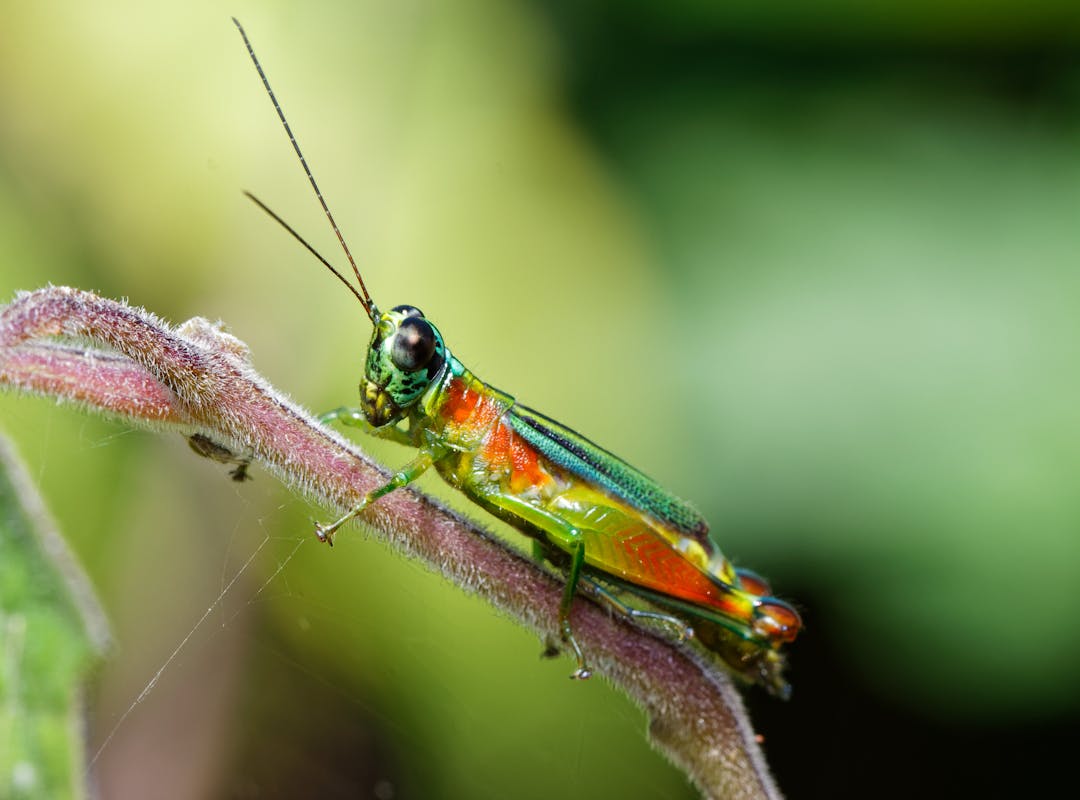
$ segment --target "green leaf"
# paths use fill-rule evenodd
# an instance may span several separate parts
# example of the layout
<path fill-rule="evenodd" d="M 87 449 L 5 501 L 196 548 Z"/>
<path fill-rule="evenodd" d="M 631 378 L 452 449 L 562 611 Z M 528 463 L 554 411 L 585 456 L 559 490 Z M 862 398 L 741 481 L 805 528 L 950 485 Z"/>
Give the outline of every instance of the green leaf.
<path fill-rule="evenodd" d="M 108 629 L 89 584 L 51 522 L 43 504 L 7 439 L 0 435 L 0 798 L 77 798 L 86 796 L 81 686 L 87 671 L 107 644 Z"/>

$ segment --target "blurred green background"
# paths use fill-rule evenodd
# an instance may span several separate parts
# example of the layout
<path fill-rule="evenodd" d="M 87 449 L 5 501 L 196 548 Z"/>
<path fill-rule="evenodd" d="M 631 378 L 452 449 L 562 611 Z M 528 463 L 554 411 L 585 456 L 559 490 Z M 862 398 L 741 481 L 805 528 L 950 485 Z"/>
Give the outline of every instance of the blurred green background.
<path fill-rule="evenodd" d="M 805 613 L 806 631 L 791 649 L 792 702 L 747 694 L 771 764 L 789 797 L 1009 795 L 1070 777 L 1080 704 L 1080 369 L 1080 12 L 1074 2 L 745 3 L 466 0 L 452 3 L 184 3 L 7 4 L 0 39 L 0 296 L 54 282 L 126 298 L 176 322 L 197 315 L 222 319 L 251 346 L 257 369 L 314 411 L 354 401 L 368 326 L 353 298 L 239 193 L 254 191 L 338 262 L 336 246 L 228 16 L 243 22 L 380 305 L 415 304 L 436 320 L 456 354 L 481 376 L 614 450 L 700 506 L 728 556 L 763 573 Z M 569 664 L 540 662 L 537 639 L 355 529 L 331 552 L 311 542 L 312 509 L 259 470 L 242 486 L 174 438 L 136 432 L 45 401 L 0 395 L 0 425 L 18 444 L 109 610 L 118 644 L 91 692 L 91 752 L 115 729 L 95 773 L 103 797 L 693 798 L 684 778 L 644 744 L 642 715 L 602 682 L 570 683 Z M 252 554 L 255 559 L 141 702 L 119 719 Z M 408 459 L 403 448 L 371 447 L 389 465 Z M 447 497 L 434 475 L 421 486 Z"/>

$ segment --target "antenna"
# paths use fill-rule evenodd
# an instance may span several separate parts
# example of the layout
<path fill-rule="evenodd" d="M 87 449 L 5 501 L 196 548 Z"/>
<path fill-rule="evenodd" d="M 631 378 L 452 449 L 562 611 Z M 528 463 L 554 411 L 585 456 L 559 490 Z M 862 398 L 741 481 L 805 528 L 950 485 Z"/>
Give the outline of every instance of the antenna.
<path fill-rule="evenodd" d="M 287 230 L 354 292 L 373 324 L 377 324 L 379 313 L 368 292 L 356 263 L 320 190 L 272 89 L 242 25 L 236 18 L 232 16 L 232 20 L 238 29 L 254 65 L 270 98 L 313 189 L 346 255 L 359 284 L 360 293 L 324 258 L 294 230 L 259 200 L 249 193 L 244 193 Z"/>
<path fill-rule="evenodd" d="M 244 190 L 243 194 L 251 200 L 280 225 L 284 228 L 338 278 L 357 298 L 366 310 L 370 303 L 370 299 L 366 300 L 352 284 L 310 244 L 294 229 L 277 214 L 250 192 Z"/>

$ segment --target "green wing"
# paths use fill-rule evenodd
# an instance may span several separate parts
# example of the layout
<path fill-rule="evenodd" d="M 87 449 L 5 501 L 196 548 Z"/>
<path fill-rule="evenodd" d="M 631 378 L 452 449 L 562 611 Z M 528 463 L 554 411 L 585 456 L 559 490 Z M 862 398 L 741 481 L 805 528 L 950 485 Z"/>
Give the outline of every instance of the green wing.
<path fill-rule="evenodd" d="M 507 413 L 513 429 L 549 461 L 654 517 L 677 531 L 698 541 L 711 550 L 715 547 L 709 538 L 707 522 L 697 510 L 624 461 L 574 431 L 531 409 L 515 403 Z"/>

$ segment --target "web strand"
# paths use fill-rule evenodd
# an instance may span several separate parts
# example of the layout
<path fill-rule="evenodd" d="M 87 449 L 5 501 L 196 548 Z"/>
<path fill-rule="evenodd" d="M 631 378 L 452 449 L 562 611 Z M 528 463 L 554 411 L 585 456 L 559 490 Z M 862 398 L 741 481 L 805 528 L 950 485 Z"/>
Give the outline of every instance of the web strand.
<path fill-rule="evenodd" d="M 233 576 L 217 597 L 143 688 L 135 699 L 117 720 L 88 763 L 86 770 L 88 774 L 109 746 L 121 727 L 136 709 L 151 693 L 163 675 L 214 611 L 219 607 L 223 600 L 270 540 L 270 536 L 265 536 L 263 540 Z M 277 577 L 292 558 L 304 540 L 301 540 L 274 572 L 260 587 L 251 599 L 253 601 L 273 579 Z M 235 618 L 235 613 L 229 621 Z"/>

